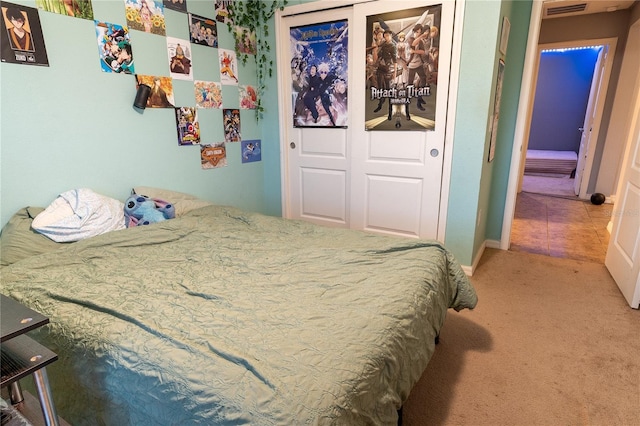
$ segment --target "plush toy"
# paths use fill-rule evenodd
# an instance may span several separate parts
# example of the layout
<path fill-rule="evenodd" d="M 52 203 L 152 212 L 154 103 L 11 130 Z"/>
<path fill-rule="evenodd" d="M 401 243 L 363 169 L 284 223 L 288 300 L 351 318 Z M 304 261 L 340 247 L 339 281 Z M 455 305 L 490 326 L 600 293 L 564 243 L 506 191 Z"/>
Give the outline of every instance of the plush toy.
<path fill-rule="evenodd" d="M 176 217 L 175 216 L 175 209 L 172 203 L 158 199 L 152 199 L 143 195 L 133 194 L 124 202 L 124 209 L 126 226 L 129 227 L 141 225 L 147 225 Z"/>

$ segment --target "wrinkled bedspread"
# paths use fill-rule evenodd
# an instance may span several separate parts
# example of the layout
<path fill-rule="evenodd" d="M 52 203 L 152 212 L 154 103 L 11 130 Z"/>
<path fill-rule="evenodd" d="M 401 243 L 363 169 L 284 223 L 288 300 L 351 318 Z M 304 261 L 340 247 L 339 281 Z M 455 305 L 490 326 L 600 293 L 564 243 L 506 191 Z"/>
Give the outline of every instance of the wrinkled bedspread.
<path fill-rule="evenodd" d="M 245 212 L 231 207 L 209 206 L 161 223 L 112 232 L 61 247 L 56 252 L 35 256 L 1 269 L 1 292 L 49 316 L 52 323 L 31 335 L 59 354 L 60 359 L 47 368 L 58 413 L 72 424 L 144 425 L 231 424 L 271 425 L 336 424 L 396 424 L 398 410 L 423 372 L 434 350 L 434 339 L 444 322 L 446 309 L 474 308 L 477 294 L 450 253 L 437 242 L 412 240 L 316 226 L 311 224 Z"/>

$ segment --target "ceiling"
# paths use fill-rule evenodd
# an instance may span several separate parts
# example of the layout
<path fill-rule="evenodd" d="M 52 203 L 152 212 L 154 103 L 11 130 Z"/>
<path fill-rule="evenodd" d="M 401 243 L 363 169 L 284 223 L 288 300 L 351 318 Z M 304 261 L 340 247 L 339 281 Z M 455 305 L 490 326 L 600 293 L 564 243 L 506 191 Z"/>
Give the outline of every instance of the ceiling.
<path fill-rule="evenodd" d="M 629 8 L 633 6 L 638 0 L 550 0 L 545 0 L 543 6 L 543 12 L 542 19 L 547 19 L 606 12 L 612 12 Z"/>

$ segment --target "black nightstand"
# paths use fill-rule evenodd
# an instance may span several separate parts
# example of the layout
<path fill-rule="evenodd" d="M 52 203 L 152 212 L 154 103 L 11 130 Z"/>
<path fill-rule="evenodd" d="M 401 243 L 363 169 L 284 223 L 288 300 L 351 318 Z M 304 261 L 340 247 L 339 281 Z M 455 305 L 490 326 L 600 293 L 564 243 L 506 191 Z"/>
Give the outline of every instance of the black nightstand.
<path fill-rule="evenodd" d="M 48 323 L 48 318 L 5 296 L 0 294 L 0 322 L 1 336 L 0 340 L 1 364 L 1 376 L 0 389 L 10 385 L 11 403 L 16 404 L 21 402 L 24 398 L 18 381 L 26 376 L 33 375 L 46 426 L 59 426 L 59 421 L 53 402 L 45 367 L 58 359 L 56 354 L 36 342 L 25 334 L 30 331 Z"/>

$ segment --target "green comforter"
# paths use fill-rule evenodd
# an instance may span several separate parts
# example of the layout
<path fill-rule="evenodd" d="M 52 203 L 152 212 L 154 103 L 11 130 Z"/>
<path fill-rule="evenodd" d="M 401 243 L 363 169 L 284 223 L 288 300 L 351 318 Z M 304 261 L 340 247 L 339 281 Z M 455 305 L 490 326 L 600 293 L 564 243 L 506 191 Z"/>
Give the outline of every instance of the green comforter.
<path fill-rule="evenodd" d="M 447 308 L 473 308 L 477 302 L 475 291 L 450 253 L 437 242 L 397 238 L 323 227 L 241 211 L 232 207 L 211 206 L 194 210 L 181 217 L 148 226 L 115 231 L 61 247 L 2 268 L 1 292 L 49 316 L 51 323 L 34 336 L 61 356 L 48 370 L 58 413 L 73 425 L 214 424 L 288 425 L 319 424 L 396 424 L 398 410 L 421 375 L 434 350 L 434 340 L 443 324 Z"/>

